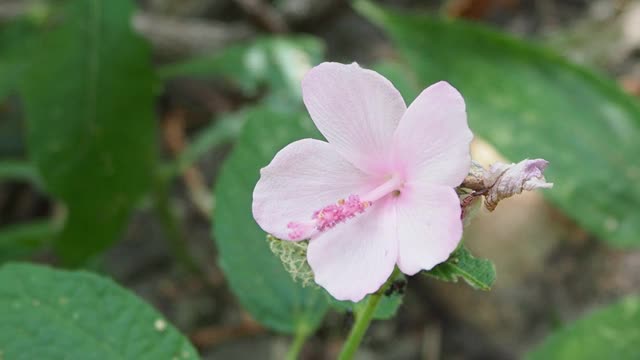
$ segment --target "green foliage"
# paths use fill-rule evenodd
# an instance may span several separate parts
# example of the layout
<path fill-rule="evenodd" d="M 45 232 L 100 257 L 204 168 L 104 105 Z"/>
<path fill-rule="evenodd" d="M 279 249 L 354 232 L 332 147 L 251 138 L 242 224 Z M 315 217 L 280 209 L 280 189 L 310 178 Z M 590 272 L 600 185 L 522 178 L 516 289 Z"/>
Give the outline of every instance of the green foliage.
<path fill-rule="evenodd" d="M 79 359 L 197 359 L 198 355 L 189 342 L 154 309 L 110 280 L 85 272 L 71 272 L 55 270 L 41 266 L 21 264 L 8 264 L 0 268 L 0 353 L 0 358 L 16 360 L 25 359 Z"/>
<path fill-rule="evenodd" d="M 242 129 L 246 117 L 242 110 L 237 112 L 225 114 L 220 116 L 204 129 L 201 129 L 195 137 L 179 155 L 175 162 L 169 165 L 165 170 L 167 175 L 174 175 L 182 172 L 191 166 L 202 156 L 212 149 L 224 144 L 230 143 L 237 139 Z"/>
<path fill-rule="evenodd" d="M 579 359 L 583 360 L 618 359 L 622 360 L 629 359 L 637 359 L 639 355 L 640 333 L 640 298 L 636 296 L 627 298 L 615 304 L 596 311 L 552 334 L 537 348 L 526 357 L 531 360 Z"/>
<path fill-rule="evenodd" d="M 7 227 L 3 227 L 0 231 L 0 263 L 7 261 L 24 257 L 30 255 L 46 246 L 50 245 L 55 235 L 58 230 L 56 226 L 48 221 L 39 221 L 30 223 L 17 225 L 11 225 Z"/>
<path fill-rule="evenodd" d="M 224 164 L 216 186 L 216 210 L 213 230 L 219 253 L 221 266 L 232 289 L 244 307 L 261 323 L 278 331 L 290 333 L 298 331 L 312 332 L 323 318 L 328 306 L 327 299 L 322 291 L 314 287 L 302 287 L 300 283 L 294 282 L 283 266 L 278 257 L 271 252 L 264 233 L 254 221 L 251 213 L 252 193 L 259 176 L 259 169 L 268 164 L 278 150 L 293 141 L 302 138 L 319 136 L 310 119 L 296 107 L 285 110 L 265 104 L 247 110 L 245 127 L 233 151 Z"/>
<path fill-rule="evenodd" d="M 441 281 L 456 282 L 461 278 L 474 289 L 486 291 L 490 289 L 495 281 L 496 275 L 495 267 L 493 263 L 486 259 L 480 259 L 473 257 L 469 251 L 463 246 L 459 246 L 450 256 L 448 260 L 436 266 L 429 271 L 424 271 L 425 274 L 436 278 Z"/>
<path fill-rule="evenodd" d="M 321 61 L 324 49 L 322 44 L 318 39 L 308 36 L 272 37 L 261 38 L 227 48 L 222 51 L 209 55 L 191 59 L 183 63 L 169 65 L 162 68 L 159 72 L 163 78 L 168 78 L 180 76 L 202 76 L 214 78 L 223 78 L 238 86 L 248 97 L 257 95 L 262 85 L 267 85 L 273 92 L 301 98 L 300 81 L 302 76 L 309 68 L 310 64 L 315 64 Z"/>
<path fill-rule="evenodd" d="M 41 186 L 41 180 L 38 175 L 37 170 L 30 164 L 26 162 L 20 161 L 4 160 L 6 161 L 0 161 L 0 181 L 7 180 L 23 180 L 28 181 L 34 184 Z"/>
<path fill-rule="evenodd" d="M 155 83 L 151 69 L 148 45 L 130 30 L 132 5 L 130 0 L 74 0 L 64 2 L 53 10 L 46 30 L 38 35 L 33 49 L 31 65 L 21 81 L 20 94 L 23 98 L 28 124 L 28 149 L 32 160 L 40 172 L 46 189 L 65 203 L 68 209 L 68 217 L 56 247 L 67 262 L 77 264 L 103 249 L 117 239 L 128 218 L 128 214 L 141 195 L 151 186 L 155 156 L 155 126 L 153 114 L 153 88 Z"/>
<path fill-rule="evenodd" d="M 24 70 L 28 67 L 30 58 L 28 51 L 31 44 L 31 39 L 37 27 L 29 18 L 19 18 L 5 24 L 0 24 L 0 101 L 4 99 L 10 92 L 14 91 Z"/>
<path fill-rule="evenodd" d="M 356 9 L 386 30 L 415 74 L 419 88 L 407 89 L 413 81 L 405 81 L 404 93 L 415 96 L 419 89 L 444 78 L 459 89 L 467 102 L 470 125 L 475 134 L 488 140 L 510 160 L 541 157 L 551 161 L 545 177 L 556 184 L 553 190 L 544 192 L 553 202 L 587 229 L 616 246 L 640 246 L 640 211 L 640 168 L 637 164 L 637 157 L 640 152 L 640 108 L 636 100 L 625 94 L 612 82 L 540 48 L 481 26 L 453 20 L 443 20 L 421 15 L 398 13 L 381 9 L 367 1 L 356 1 Z M 393 68 L 393 76 L 405 74 Z"/>

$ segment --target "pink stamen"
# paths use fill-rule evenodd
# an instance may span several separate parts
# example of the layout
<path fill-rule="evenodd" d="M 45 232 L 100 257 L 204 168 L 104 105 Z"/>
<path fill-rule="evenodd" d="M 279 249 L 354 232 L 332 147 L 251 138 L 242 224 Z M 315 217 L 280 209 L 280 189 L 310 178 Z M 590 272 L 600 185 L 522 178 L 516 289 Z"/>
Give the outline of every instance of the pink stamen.
<path fill-rule="evenodd" d="M 313 213 L 310 221 L 302 222 L 289 222 L 287 225 L 289 238 L 294 241 L 307 239 L 319 232 L 325 231 L 362 213 L 376 201 L 395 191 L 398 191 L 403 186 L 403 180 L 399 176 L 395 175 L 390 177 L 387 181 L 364 196 L 364 201 L 357 195 L 349 195 L 347 199 L 342 199 L 334 204 L 328 205 Z"/>
<path fill-rule="evenodd" d="M 369 202 L 364 202 L 360 200 L 359 196 L 355 195 L 350 195 L 347 200 L 342 199 L 338 201 L 338 203 L 327 206 L 313 214 L 312 219 L 316 221 L 316 229 L 319 231 L 324 231 L 333 227 L 338 224 L 356 216 L 358 214 L 364 212 L 367 207 L 372 204 Z"/>
<path fill-rule="evenodd" d="M 290 222 L 286 225 L 289 230 L 288 236 L 292 240 L 300 240 L 308 238 L 317 233 L 332 228 L 338 224 L 344 222 L 348 219 L 355 217 L 356 215 L 365 211 L 372 203 L 368 201 L 361 201 L 358 195 L 350 195 L 346 200 L 342 199 L 335 204 L 328 205 L 321 209 L 314 212 L 309 222 Z"/>

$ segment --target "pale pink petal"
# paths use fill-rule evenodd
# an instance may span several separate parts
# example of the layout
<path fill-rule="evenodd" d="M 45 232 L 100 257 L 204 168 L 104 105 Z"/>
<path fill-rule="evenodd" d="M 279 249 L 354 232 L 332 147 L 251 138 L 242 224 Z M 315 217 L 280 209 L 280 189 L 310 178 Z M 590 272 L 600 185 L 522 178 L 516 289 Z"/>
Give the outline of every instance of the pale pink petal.
<path fill-rule="evenodd" d="M 453 188 L 444 186 L 412 183 L 406 183 L 396 202 L 396 212 L 398 231 L 398 267 L 405 274 L 412 275 L 421 270 L 428 270 L 447 259 L 457 246 L 461 238 L 463 226 L 460 218 L 461 210 L 458 196 Z"/>
<path fill-rule="evenodd" d="M 343 224 L 339 224 L 334 228 L 311 239 L 307 252 L 307 258 L 315 277 L 315 282 L 324 288 L 334 297 L 339 300 L 359 301 L 365 296 L 378 290 L 388 278 L 392 272 L 397 258 L 397 245 L 394 207 L 381 200 L 364 213 Z"/>
<path fill-rule="evenodd" d="M 256 221 L 264 231 L 280 239 L 290 239 L 287 225 L 291 222 L 305 222 L 310 221 L 315 211 L 320 209 L 352 194 L 364 191 L 363 186 L 367 180 L 366 175 L 356 168 L 343 158 L 326 142 L 312 139 L 304 139 L 291 143 L 277 153 L 269 165 L 262 169 L 260 178 L 254 189 L 252 211 Z"/>
<path fill-rule="evenodd" d="M 370 173 L 377 173 L 388 169 L 393 133 L 406 108 L 403 98 L 395 87 L 385 78 L 374 71 L 363 69 L 356 63 L 348 65 L 337 63 L 322 63 L 309 71 L 302 80 L 303 100 L 316 126 L 337 151 L 359 168 Z"/>
<path fill-rule="evenodd" d="M 458 91 L 446 82 L 438 82 L 424 90 L 409 107 L 399 123 L 394 135 L 394 156 L 396 163 L 407 179 L 454 187 L 459 185 L 468 173 L 471 161 L 469 147 L 473 136 L 468 126 L 464 100 Z"/>

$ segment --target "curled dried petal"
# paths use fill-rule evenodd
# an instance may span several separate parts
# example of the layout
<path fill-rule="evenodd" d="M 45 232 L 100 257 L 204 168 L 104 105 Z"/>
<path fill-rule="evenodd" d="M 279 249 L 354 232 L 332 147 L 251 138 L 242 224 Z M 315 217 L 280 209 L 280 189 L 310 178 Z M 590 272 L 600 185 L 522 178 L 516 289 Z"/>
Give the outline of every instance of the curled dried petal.
<path fill-rule="evenodd" d="M 485 205 L 489 211 L 493 211 L 501 200 L 520 193 L 526 190 L 530 191 L 539 188 L 549 188 L 553 187 L 553 183 L 546 182 L 543 172 L 548 165 L 548 161 L 541 159 L 526 159 L 518 163 L 506 164 L 498 162 L 492 165 L 487 172 L 484 182 L 485 187 L 489 189 L 485 197 Z"/>

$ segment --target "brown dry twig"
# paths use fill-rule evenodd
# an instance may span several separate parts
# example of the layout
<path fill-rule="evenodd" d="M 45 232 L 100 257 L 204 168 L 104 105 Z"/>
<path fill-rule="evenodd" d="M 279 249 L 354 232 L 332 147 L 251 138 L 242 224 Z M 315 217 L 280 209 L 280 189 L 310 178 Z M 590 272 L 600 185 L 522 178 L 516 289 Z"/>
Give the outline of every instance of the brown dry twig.
<path fill-rule="evenodd" d="M 197 167 L 191 166 L 182 173 L 183 179 L 187 188 L 190 200 L 198 211 L 201 216 L 209 220 L 213 209 L 213 199 L 206 184 L 204 177 Z M 186 120 L 185 113 L 183 109 L 178 108 L 167 113 L 163 126 L 163 132 L 165 140 L 170 152 L 175 156 L 179 154 L 185 149 L 187 145 L 185 129 L 186 125 Z"/>
<path fill-rule="evenodd" d="M 198 329 L 191 333 L 189 337 L 196 347 L 201 348 L 210 348 L 224 342 L 239 338 L 261 334 L 265 331 L 258 323 L 245 313 L 244 312 L 242 322 L 236 325 L 226 326 L 211 326 Z"/>
<path fill-rule="evenodd" d="M 279 11 L 267 2 L 260 0 L 234 0 L 242 9 L 246 13 L 261 27 L 273 33 L 285 33 L 289 31 L 289 29 L 285 19 Z"/>

